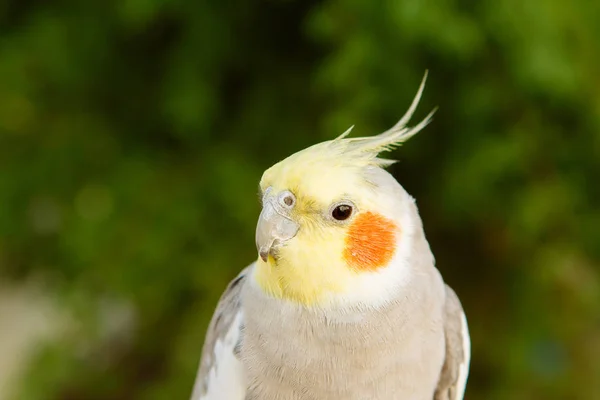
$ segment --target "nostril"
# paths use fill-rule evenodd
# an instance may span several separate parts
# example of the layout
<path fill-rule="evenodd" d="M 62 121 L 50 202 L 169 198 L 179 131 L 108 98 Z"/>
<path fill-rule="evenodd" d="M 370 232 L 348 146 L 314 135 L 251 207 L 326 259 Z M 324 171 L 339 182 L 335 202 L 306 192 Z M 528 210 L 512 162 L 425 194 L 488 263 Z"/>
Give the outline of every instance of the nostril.
<path fill-rule="evenodd" d="M 295 204 L 296 199 L 295 198 L 294 194 L 289 191 L 285 191 L 279 194 L 279 201 L 280 205 L 286 208 L 292 208 Z"/>

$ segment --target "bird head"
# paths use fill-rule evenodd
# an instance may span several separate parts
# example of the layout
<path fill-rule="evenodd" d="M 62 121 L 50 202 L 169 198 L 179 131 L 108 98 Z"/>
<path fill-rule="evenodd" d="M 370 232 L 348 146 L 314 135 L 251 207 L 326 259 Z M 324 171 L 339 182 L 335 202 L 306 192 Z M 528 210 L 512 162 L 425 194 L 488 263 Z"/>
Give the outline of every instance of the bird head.
<path fill-rule="evenodd" d="M 385 301 L 407 278 L 412 248 L 411 239 L 416 228 L 420 229 L 421 224 L 412 198 L 384 168 L 395 161 L 379 158 L 379 153 L 395 148 L 417 133 L 428 124 L 433 112 L 414 127 L 406 127 L 415 110 L 424 88 L 425 76 L 415 98 L 405 115 L 391 129 L 372 137 L 347 138 L 352 127 L 336 139 L 314 145 L 292 155 L 265 171 L 260 182 L 262 209 L 256 229 L 256 244 L 259 255 L 253 276 L 255 282 L 267 295 L 307 306 L 323 307 L 333 304 L 351 305 L 370 304 Z"/>

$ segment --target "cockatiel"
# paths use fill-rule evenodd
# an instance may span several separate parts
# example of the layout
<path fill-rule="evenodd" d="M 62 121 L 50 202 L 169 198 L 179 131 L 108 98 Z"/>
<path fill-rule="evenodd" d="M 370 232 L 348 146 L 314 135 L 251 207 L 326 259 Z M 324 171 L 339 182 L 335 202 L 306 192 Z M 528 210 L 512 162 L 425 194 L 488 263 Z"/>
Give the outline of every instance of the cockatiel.
<path fill-rule="evenodd" d="M 432 113 L 414 127 L 406 127 L 422 95 L 425 77 L 408 111 L 394 127 L 375 137 L 347 138 L 350 129 L 336 139 L 318 144 L 296 153 L 268 169 L 260 181 L 262 208 L 256 230 L 257 261 L 246 268 L 228 285 L 217 307 L 207 332 L 192 400 L 455 400 L 463 398 L 470 364 L 470 342 L 466 318 L 456 294 L 445 284 L 435 265 L 414 200 L 384 168 L 394 162 L 377 157 L 380 152 L 388 151 L 406 141 L 429 123 Z"/>

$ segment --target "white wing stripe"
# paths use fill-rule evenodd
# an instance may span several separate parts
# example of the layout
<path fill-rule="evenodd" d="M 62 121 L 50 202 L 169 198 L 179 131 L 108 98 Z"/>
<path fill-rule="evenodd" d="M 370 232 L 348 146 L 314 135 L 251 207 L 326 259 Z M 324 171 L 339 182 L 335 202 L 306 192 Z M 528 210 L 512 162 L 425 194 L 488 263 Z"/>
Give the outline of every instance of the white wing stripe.
<path fill-rule="evenodd" d="M 468 377 L 471 353 L 471 348 L 470 339 L 466 317 L 464 312 L 461 312 L 461 327 L 463 350 L 463 359 L 459 367 L 459 373 L 457 381 L 456 396 L 455 400 L 462 400 L 464 397 L 465 390 Z"/>
<path fill-rule="evenodd" d="M 223 340 L 217 340 L 214 349 L 214 364 L 208 373 L 207 382 L 207 392 L 194 400 L 244 400 L 246 390 L 245 383 L 245 377 L 242 363 L 238 360 L 234 354 L 234 349 L 239 339 L 241 326 L 243 317 L 241 312 L 238 312 Z"/>

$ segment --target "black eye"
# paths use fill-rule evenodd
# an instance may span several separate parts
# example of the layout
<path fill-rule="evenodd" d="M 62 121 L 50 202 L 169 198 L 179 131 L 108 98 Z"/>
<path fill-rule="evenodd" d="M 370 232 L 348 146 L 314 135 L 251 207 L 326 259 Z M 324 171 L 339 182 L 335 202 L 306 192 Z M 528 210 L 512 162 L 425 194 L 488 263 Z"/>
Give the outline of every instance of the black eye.
<path fill-rule="evenodd" d="M 344 204 L 336 206 L 333 210 L 331 214 L 334 219 L 340 221 L 346 220 L 347 219 L 351 216 L 352 212 L 353 211 L 352 206 Z"/>

